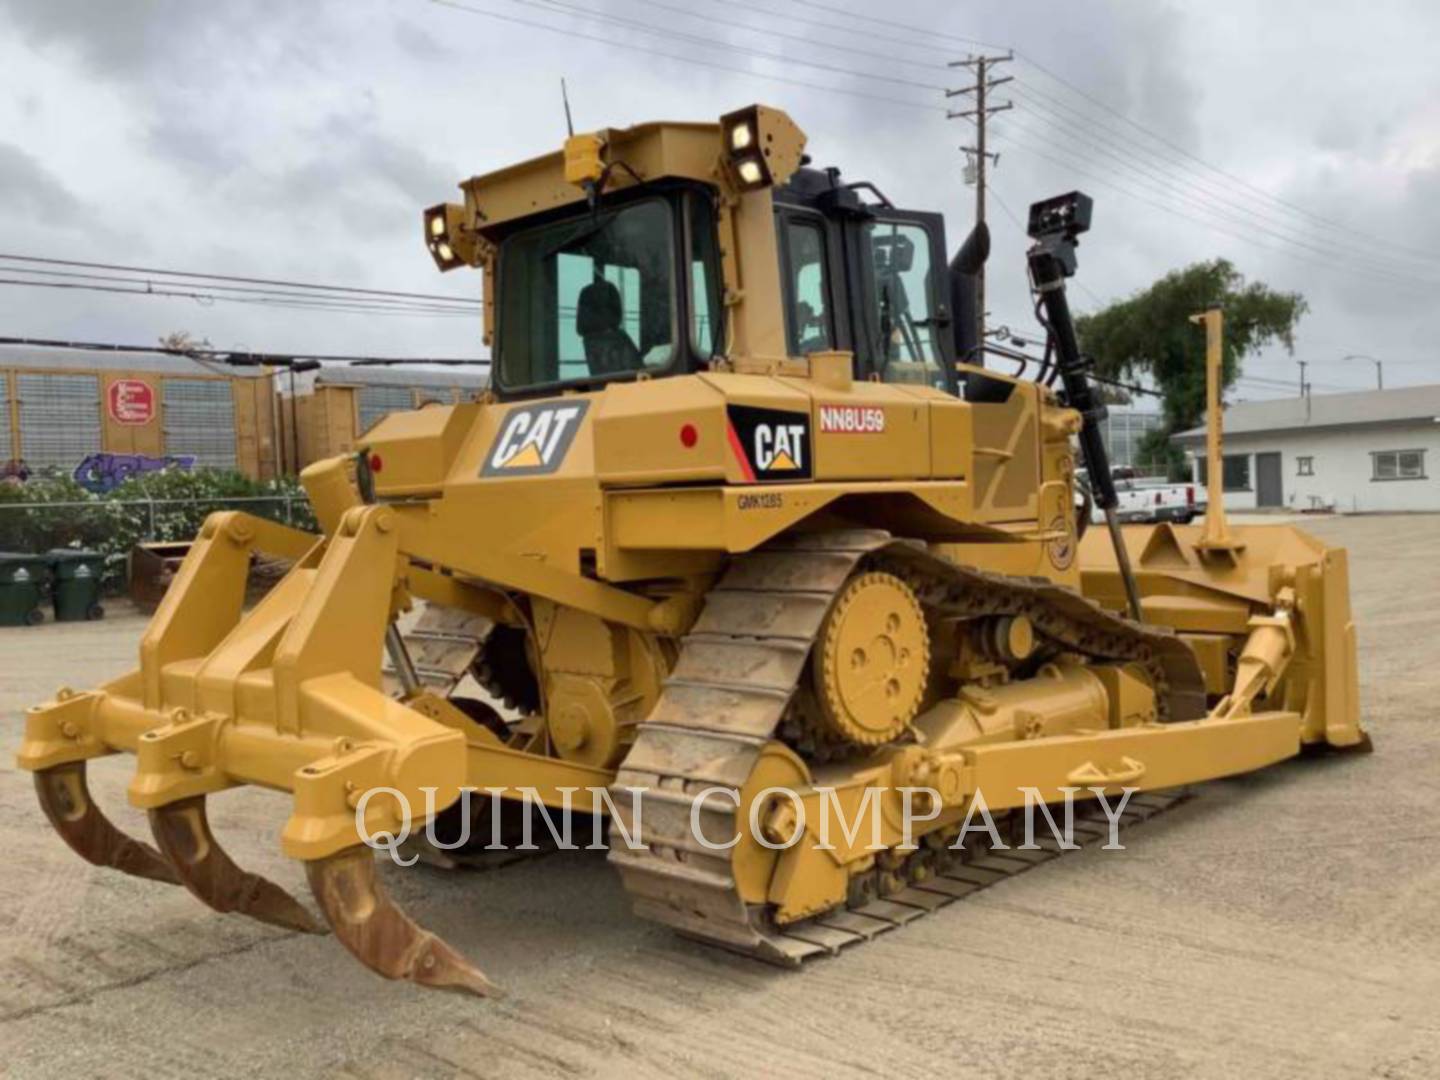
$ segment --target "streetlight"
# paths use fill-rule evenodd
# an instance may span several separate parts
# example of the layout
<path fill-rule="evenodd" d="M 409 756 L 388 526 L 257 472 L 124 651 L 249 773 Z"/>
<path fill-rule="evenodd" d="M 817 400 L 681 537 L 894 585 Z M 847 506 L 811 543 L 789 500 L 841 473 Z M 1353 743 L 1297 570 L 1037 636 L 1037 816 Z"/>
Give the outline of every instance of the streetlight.
<path fill-rule="evenodd" d="M 1377 377 L 1377 389 L 1383 389 L 1383 375 L 1382 360 L 1363 354 L 1349 354 L 1342 358 L 1346 361 L 1353 360 L 1368 360 L 1374 363 L 1376 367 Z"/>

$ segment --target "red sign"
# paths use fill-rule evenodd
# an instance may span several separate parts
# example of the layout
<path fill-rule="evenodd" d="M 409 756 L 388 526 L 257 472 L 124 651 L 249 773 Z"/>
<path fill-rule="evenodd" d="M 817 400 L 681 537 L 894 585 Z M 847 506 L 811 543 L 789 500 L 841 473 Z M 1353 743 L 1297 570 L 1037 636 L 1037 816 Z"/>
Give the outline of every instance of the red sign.
<path fill-rule="evenodd" d="M 131 379 L 120 379 L 110 383 L 107 394 L 107 406 L 109 415 L 114 422 L 127 425 L 141 425 L 149 423 L 155 416 L 155 400 L 153 388 L 145 382 Z"/>

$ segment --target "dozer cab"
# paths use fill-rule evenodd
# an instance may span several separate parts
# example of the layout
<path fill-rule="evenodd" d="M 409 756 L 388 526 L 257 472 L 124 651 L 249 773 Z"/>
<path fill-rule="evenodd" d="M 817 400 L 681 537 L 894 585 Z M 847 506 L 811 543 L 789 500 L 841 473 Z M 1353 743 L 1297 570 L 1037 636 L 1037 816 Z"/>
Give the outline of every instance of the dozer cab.
<path fill-rule="evenodd" d="M 212 515 L 143 636 L 137 670 L 91 691 L 65 691 L 29 711 L 18 764 L 34 772 L 41 805 L 62 838 L 91 863 L 186 887 L 209 906 L 311 931 L 327 925 L 358 959 L 383 976 L 484 994 L 494 987 L 471 961 L 412 921 L 383 892 L 369 838 L 463 815 L 486 845 L 516 805 L 611 815 L 610 856 L 639 913 L 703 940 L 785 965 L 867 939 L 1047 853 L 1002 850 L 998 835 L 969 829 L 978 806 L 1002 815 L 1035 799 L 1046 805 L 1149 793 L 1268 766 L 1311 748 L 1362 748 L 1345 556 L 1289 526 L 1228 527 L 1214 499 L 1206 525 L 1092 529 L 1075 509 L 1077 447 L 1093 478 L 1110 474 L 1064 294 L 1089 202 L 1076 195 L 1032 210 L 1031 278 L 1055 348 L 1044 378 L 1024 380 L 984 367 L 970 284 L 987 239 L 976 233 L 950 264 L 940 216 L 898 209 L 874 187 L 808 166 L 802 133 L 782 111 L 754 106 L 710 123 L 658 123 L 572 136 L 561 151 L 465 181 L 463 201 L 423 212 L 424 240 L 440 270 L 480 268 L 492 385 L 478 400 L 390 415 L 366 435 L 362 452 L 312 465 L 302 476 L 324 535 L 312 535 L 233 511 Z M 236 867 L 209 829 L 207 798 L 246 783 L 291 795 L 281 847 L 304 864 L 323 922 L 278 886 Z M 149 812 L 155 846 L 120 834 L 89 798 L 86 762 L 118 751 L 135 755 L 129 801 Z M 457 650 L 490 699 L 428 679 L 425 655 L 437 643 Z M 294 560 L 288 575 L 254 607 L 244 607 L 247 568 L 257 551 Z M 420 602 L 430 638 L 406 637 L 396 620 Z"/>

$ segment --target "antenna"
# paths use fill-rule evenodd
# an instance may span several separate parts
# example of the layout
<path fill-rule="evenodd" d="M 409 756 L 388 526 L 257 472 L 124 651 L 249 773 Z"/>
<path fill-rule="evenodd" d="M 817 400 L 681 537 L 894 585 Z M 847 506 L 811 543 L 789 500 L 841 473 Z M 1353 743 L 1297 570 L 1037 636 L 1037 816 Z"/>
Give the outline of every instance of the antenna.
<path fill-rule="evenodd" d="M 573 137 L 574 131 L 565 79 L 561 77 L 562 102 L 563 100 L 568 135 Z"/>

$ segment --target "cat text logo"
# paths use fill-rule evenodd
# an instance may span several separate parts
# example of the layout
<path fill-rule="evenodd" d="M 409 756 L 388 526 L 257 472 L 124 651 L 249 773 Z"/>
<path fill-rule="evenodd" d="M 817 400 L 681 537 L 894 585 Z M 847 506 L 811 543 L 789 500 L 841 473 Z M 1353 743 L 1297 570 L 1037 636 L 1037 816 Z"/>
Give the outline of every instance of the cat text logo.
<path fill-rule="evenodd" d="M 579 427 L 589 402 L 581 400 L 514 408 L 505 418 L 499 434 L 490 448 L 481 475 L 491 476 L 537 475 L 553 472 L 562 463 Z"/>
<path fill-rule="evenodd" d="M 758 470 L 763 472 L 802 471 L 805 467 L 805 426 L 801 424 L 762 424 L 756 426 L 754 434 L 754 460 Z"/>

